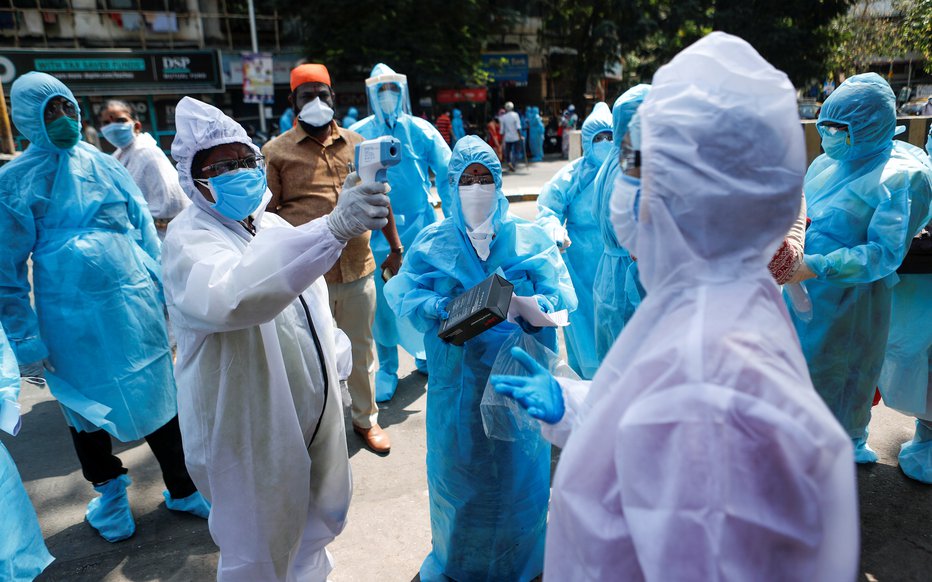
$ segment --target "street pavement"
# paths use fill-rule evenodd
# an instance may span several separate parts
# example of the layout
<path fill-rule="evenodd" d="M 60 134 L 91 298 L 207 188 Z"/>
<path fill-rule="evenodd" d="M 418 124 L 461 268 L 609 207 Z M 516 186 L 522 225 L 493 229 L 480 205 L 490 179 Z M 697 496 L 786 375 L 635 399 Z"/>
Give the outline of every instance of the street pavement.
<path fill-rule="evenodd" d="M 134 483 L 128 492 L 138 527 L 134 538 L 113 545 L 104 541 L 83 521 L 86 504 L 96 493 L 82 477 L 60 409 L 48 392 L 26 384 L 22 393 L 23 428 L 18 437 L 0 436 L 16 461 L 39 518 L 48 547 L 56 560 L 38 580 L 97 581 L 205 581 L 214 579 L 218 553 L 203 520 L 166 510 L 161 493 L 164 488 L 156 461 L 144 441 L 114 444 Z M 367 451 L 352 430 L 346 431 L 354 480 L 354 495 L 346 529 L 330 547 L 336 564 L 330 580 L 341 582 L 367 580 L 412 581 L 431 546 L 425 466 L 426 377 L 414 371 L 413 359 L 402 353 L 399 388 L 392 401 L 383 405 L 379 420 L 393 439 L 392 453 L 382 458 Z M 898 469 L 896 459 L 900 443 L 912 438 L 913 420 L 881 405 L 875 408 L 869 444 L 881 455 L 879 464 L 857 469 L 862 521 L 862 581 L 926 581 L 932 578 L 932 488 L 909 480 Z M 504 176 L 504 190 L 513 200 L 535 194 L 543 183 L 561 167 L 562 161 L 546 161 Z M 530 219 L 537 212 L 533 201 L 515 202 L 511 206 L 512 212 Z"/>

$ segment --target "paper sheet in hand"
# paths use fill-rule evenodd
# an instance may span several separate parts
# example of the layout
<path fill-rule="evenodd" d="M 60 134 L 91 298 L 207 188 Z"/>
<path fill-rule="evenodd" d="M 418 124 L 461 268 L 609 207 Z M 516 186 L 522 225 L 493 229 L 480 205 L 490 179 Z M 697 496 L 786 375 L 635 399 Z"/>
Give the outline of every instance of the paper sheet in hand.
<path fill-rule="evenodd" d="M 520 316 L 528 323 L 536 327 L 562 327 L 568 325 L 568 314 L 567 310 L 562 310 L 548 314 L 541 311 L 541 309 L 535 297 L 528 297 L 518 296 L 513 294 L 508 313 L 508 322 L 514 322 L 516 317 Z"/>

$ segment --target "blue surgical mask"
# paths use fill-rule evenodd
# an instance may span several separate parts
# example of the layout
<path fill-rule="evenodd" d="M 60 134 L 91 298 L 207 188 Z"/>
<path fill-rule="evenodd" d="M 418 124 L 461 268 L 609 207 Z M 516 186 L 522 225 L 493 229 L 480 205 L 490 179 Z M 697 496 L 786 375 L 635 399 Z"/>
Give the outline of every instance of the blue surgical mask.
<path fill-rule="evenodd" d="M 101 132 L 105 139 L 118 148 L 124 148 L 131 144 L 135 138 L 135 123 L 131 121 L 123 123 L 110 123 L 102 128 Z"/>
<path fill-rule="evenodd" d="M 619 245 L 626 249 L 633 254 L 636 254 L 638 216 L 640 200 L 640 190 L 641 180 L 622 173 L 616 177 L 613 190 L 610 200 L 610 219 Z"/>
<path fill-rule="evenodd" d="M 851 146 L 850 137 L 848 132 L 844 131 L 831 132 L 819 127 L 819 131 L 822 138 L 822 148 L 829 157 L 836 160 L 846 160 L 853 154 Z"/>
<path fill-rule="evenodd" d="M 611 153 L 614 146 L 613 141 L 600 141 L 592 145 L 592 155 L 597 165 L 601 165 L 604 161 Z"/>
<path fill-rule="evenodd" d="M 207 179 L 207 186 L 213 195 L 215 202 L 213 208 L 226 217 L 237 221 L 243 220 L 258 209 L 267 190 L 267 182 L 264 170 L 257 168 L 253 169 L 240 169 Z M 203 184 L 206 180 L 195 180 Z"/>
<path fill-rule="evenodd" d="M 46 132 L 51 143 L 56 147 L 63 149 L 71 149 L 81 140 L 81 130 L 80 123 L 76 120 L 66 115 L 46 124 Z"/>

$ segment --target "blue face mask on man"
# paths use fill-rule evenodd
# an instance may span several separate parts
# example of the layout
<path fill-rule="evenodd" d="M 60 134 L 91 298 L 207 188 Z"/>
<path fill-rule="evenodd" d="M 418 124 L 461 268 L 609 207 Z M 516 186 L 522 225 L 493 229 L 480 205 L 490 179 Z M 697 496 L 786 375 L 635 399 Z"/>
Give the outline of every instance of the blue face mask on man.
<path fill-rule="evenodd" d="M 51 143 L 56 147 L 63 149 L 69 149 L 75 146 L 80 141 L 81 135 L 80 123 L 76 120 L 66 115 L 46 124 L 46 132 Z"/>
<path fill-rule="evenodd" d="M 105 139 L 118 148 L 124 148 L 131 144 L 135 138 L 135 123 L 131 121 L 122 123 L 110 123 L 102 128 L 101 132 Z"/>
<path fill-rule="evenodd" d="M 266 175 L 263 169 L 259 168 L 240 169 L 225 173 L 209 179 L 196 179 L 195 181 L 208 187 L 215 200 L 214 209 L 225 217 L 238 221 L 243 220 L 259 208 L 267 189 Z"/>

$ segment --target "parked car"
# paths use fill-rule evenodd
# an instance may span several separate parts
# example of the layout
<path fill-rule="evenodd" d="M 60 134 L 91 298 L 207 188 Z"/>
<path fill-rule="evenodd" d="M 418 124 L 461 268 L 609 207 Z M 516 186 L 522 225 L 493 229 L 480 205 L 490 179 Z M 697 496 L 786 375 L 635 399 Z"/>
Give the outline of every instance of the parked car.
<path fill-rule="evenodd" d="M 928 102 L 928 96 L 919 98 L 915 98 L 903 104 L 897 113 L 901 116 L 913 116 L 922 115 L 922 111 L 924 107 Z"/>
<path fill-rule="evenodd" d="M 806 120 L 809 119 L 817 119 L 822 105 L 822 103 L 812 99 L 803 99 L 798 101 L 798 110 L 800 119 Z"/>

